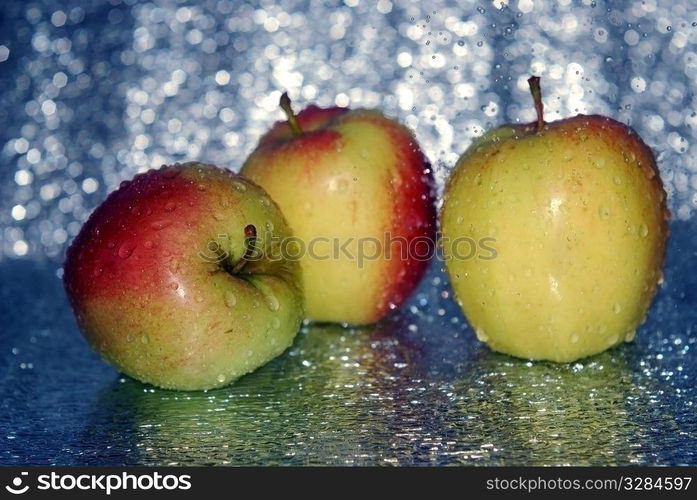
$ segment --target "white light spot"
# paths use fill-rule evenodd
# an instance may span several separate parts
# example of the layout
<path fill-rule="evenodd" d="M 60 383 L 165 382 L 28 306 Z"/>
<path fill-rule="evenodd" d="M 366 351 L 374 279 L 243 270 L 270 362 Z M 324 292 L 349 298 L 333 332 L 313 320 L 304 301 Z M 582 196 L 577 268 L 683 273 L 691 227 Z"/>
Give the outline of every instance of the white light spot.
<path fill-rule="evenodd" d="M 408 52 L 400 52 L 397 57 L 397 62 L 400 67 L 405 68 L 411 65 L 412 63 L 412 57 L 410 53 Z"/>
<path fill-rule="evenodd" d="M 230 79 L 230 75 L 227 71 L 223 70 L 221 70 L 217 72 L 215 76 L 215 80 L 218 85 L 226 85 L 229 83 Z"/>
<path fill-rule="evenodd" d="M 14 206 L 13 207 L 11 211 L 12 218 L 18 221 L 20 221 L 24 219 L 26 215 L 26 210 L 24 206 L 20 204 Z"/>
<path fill-rule="evenodd" d="M 13 249 L 14 253 L 18 256 L 22 256 L 26 255 L 28 251 L 28 247 L 27 243 L 23 240 L 18 240 L 13 244 Z"/>
<path fill-rule="evenodd" d="M 631 87 L 635 92 L 639 93 L 643 92 L 646 88 L 646 81 L 641 77 L 638 76 L 631 79 Z"/>
<path fill-rule="evenodd" d="M 90 194 L 94 193 L 98 188 L 99 184 L 97 180 L 91 177 L 84 179 L 82 183 L 82 189 L 85 193 Z"/>
<path fill-rule="evenodd" d="M 518 5 L 518 9 L 524 14 L 532 12 L 534 8 L 534 2 L 531 0 L 519 0 Z"/>

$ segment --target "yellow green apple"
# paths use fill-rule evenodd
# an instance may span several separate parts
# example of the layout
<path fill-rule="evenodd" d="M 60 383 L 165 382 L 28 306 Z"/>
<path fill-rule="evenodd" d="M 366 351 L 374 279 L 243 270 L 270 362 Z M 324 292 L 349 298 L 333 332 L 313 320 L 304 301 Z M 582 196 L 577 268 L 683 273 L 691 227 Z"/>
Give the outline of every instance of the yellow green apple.
<path fill-rule="evenodd" d="M 405 301 L 421 279 L 432 251 L 436 222 L 430 166 L 409 130 L 375 110 L 353 110 L 337 107 L 326 109 L 311 106 L 296 115 L 292 111 L 288 97 L 285 93 L 280 101 L 289 121 L 278 122 L 262 138 L 240 171 L 264 188 L 279 205 L 304 250 L 300 259 L 307 317 L 316 321 L 364 324 L 375 322 Z"/>
<path fill-rule="evenodd" d="M 272 237 L 285 238 L 291 234 L 283 215 L 262 188 L 241 177 L 209 165 L 189 163 L 148 171 L 123 184 L 98 207 L 85 224 L 67 252 L 64 277 L 66 289 L 80 326 L 88 341 L 108 362 L 132 377 L 164 388 L 179 389 L 206 389 L 228 384 L 272 359 L 288 347 L 296 334 L 303 316 L 298 262 L 280 259 L 267 249 Z"/>
<path fill-rule="evenodd" d="M 525 358 L 564 362 L 594 354 L 633 338 L 637 327 L 643 322 L 660 280 L 668 232 L 666 198 L 653 153 L 632 128 L 607 117 L 581 115 L 547 124 L 543 119 L 538 77 L 532 77 L 530 83 L 538 115 L 537 123 L 522 125 L 505 125 L 488 132 L 465 152 L 454 167 L 445 190 L 441 219 L 446 267 L 456 296 L 479 339 L 498 351 Z M 495 258 L 464 258 L 457 245 L 464 239 L 479 241 L 483 238 L 494 238 Z"/>

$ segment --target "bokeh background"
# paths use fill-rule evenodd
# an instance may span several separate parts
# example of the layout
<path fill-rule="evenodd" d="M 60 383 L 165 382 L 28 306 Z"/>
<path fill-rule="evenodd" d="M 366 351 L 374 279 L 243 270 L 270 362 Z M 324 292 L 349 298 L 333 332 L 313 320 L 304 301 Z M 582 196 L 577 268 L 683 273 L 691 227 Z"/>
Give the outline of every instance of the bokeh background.
<path fill-rule="evenodd" d="M 0 464 L 696 464 L 697 447 L 694 272 L 697 196 L 697 5 L 694 1 L 504 0 L 481 2 L 378 0 L 243 2 L 228 0 L 176 1 L 95 0 L 33 1 L 5 0 L 0 6 L 0 395 Z M 280 93 L 287 89 L 297 108 L 310 104 L 379 108 L 410 126 L 432 163 L 440 187 L 457 158 L 477 136 L 496 124 L 534 119 L 526 81 L 530 74 L 541 75 L 547 120 L 583 113 L 605 114 L 633 126 L 656 153 L 673 216 L 666 280 L 649 317 L 634 343 L 571 365 L 533 364 L 494 354 L 478 344 L 451 296 L 447 280 L 436 262 L 410 303 L 383 323 L 363 330 L 306 325 L 291 351 L 228 389 L 192 394 L 160 391 L 122 377 L 98 360 L 79 335 L 59 281 L 64 250 L 95 206 L 123 180 L 164 163 L 195 159 L 237 169 L 263 132 L 282 115 L 277 106 Z"/>

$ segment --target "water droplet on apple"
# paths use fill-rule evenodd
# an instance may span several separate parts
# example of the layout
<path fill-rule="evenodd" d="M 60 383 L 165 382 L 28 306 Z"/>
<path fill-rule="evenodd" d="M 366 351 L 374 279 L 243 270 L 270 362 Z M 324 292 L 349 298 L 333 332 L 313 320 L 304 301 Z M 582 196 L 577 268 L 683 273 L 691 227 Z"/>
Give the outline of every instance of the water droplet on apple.
<path fill-rule="evenodd" d="M 195 300 L 198 304 L 199 303 L 203 302 L 204 299 L 203 299 L 202 295 L 198 294 L 195 296 Z"/>
<path fill-rule="evenodd" d="M 460 215 L 460 216 L 457 217 L 456 223 L 458 224 L 462 224 L 464 220 L 464 217 Z"/>
<path fill-rule="evenodd" d="M 610 212 L 609 208 L 604 206 L 600 206 L 598 212 L 599 216 L 603 219 L 606 219 L 610 217 Z"/>
<path fill-rule="evenodd" d="M 274 229 L 274 225 L 271 221 L 267 221 L 265 224 L 265 228 L 266 228 L 268 232 L 272 232 Z"/>
<path fill-rule="evenodd" d="M 103 274 L 103 269 L 101 266 L 97 265 L 94 269 L 93 271 L 93 275 L 96 277 L 98 277 Z"/>
<path fill-rule="evenodd" d="M 481 174 L 477 173 L 475 177 L 475 183 L 477 186 L 481 186 L 482 182 Z"/>
<path fill-rule="evenodd" d="M 593 163 L 595 167 L 599 169 L 604 167 L 605 163 L 605 159 L 601 158 L 595 159 Z"/>
<path fill-rule="evenodd" d="M 144 335 L 140 338 L 142 344 L 146 344 L 149 343 L 149 340 L 148 336 Z"/>
<path fill-rule="evenodd" d="M 130 343 L 134 341 L 134 337 L 132 335 L 128 334 L 126 337 L 127 342 Z"/>
<path fill-rule="evenodd" d="M 220 383 L 224 383 L 226 379 L 225 375 L 221 374 L 220 373 L 217 377 L 217 381 Z"/>
<path fill-rule="evenodd" d="M 169 263 L 169 268 L 170 272 L 175 273 L 178 271 L 179 267 L 179 261 L 176 257 L 172 257 Z"/>
<path fill-rule="evenodd" d="M 197 186 L 197 190 L 201 192 L 205 191 L 206 189 L 205 185 L 204 185 L 200 183 Z"/>
<path fill-rule="evenodd" d="M 175 211 L 177 206 L 175 202 L 171 201 L 169 202 L 167 202 L 164 208 L 166 212 L 171 212 Z"/>
<path fill-rule="evenodd" d="M 619 303 L 615 303 L 613 306 L 613 311 L 615 314 L 619 314 L 621 312 L 622 308 L 620 304 Z"/>
<path fill-rule="evenodd" d="M 626 332 L 624 337 L 624 341 L 626 342 L 630 342 L 635 339 L 636 334 L 636 330 L 631 330 L 627 332 Z"/>
<path fill-rule="evenodd" d="M 272 320 L 272 326 L 275 330 L 276 329 L 280 328 L 281 323 L 280 319 L 276 316 L 274 316 Z"/>
<path fill-rule="evenodd" d="M 620 177 L 619 176 L 615 176 L 614 179 L 614 183 L 617 185 L 621 185 L 622 183 L 622 181 Z"/>
<path fill-rule="evenodd" d="M 571 344 L 575 344 L 578 343 L 579 339 L 579 335 L 575 334 L 572 334 L 570 338 L 570 342 Z"/>
<path fill-rule="evenodd" d="M 260 204 L 267 207 L 271 205 L 270 199 L 266 196 L 262 196 L 259 198 Z"/>
<path fill-rule="evenodd" d="M 270 310 L 273 311 L 278 311 L 280 307 L 280 304 L 277 298 L 273 295 L 269 295 L 266 299 L 267 304 Z"/>
<path fill-rule="evenodd" d="M 169 220 L 159 220 L 152 223 L 151 223 L 150 227 L 155 230 L 161 230 L 171 225 L 173 223 Z"/>
<path fill-rule="evenodd" d="M 476 334 L 477 339 L 481 341 L 482 342 L 486 342 L 490 339 L 484 330 L 480 328 L 476 328 L 475 332 Z"/>
<path fill-rule="evenodd" d="M 173 282 L 169 284 L 168 287 L 171 290 L 176 291 L 179 287 L 178 283 L 174 282 Z"/>
<path fill-rule="evenodd" d="M 140 216 L 142 213 L 141 209 L 139 205 L 136 205 L 131 208 L 131 213 L 136 216 Z"/>
<path fill-rule="evenodd" d="M 646 224 L 642 223 L 639 228 L 639 234 L 641 238 L 646 238 L 648 235 L 648 228 Z"/>
<path fill-rule="evenodd" d="M 243 182 L 236 180 L 233 181 L 233 186 L 237 191 L 241 192 L 245 192 L 247 191 L 247 187 Z"/>
<path fill-rule="evenodd" d="M 154 247 L 154 243 L 152 241 L 148 240 L 144 242 L 144 247 L 148 249 L 152 249 Z"/>
<path fill-rule="evenodd" d="M 129 258 L 132 254 L 136 246 L 134 243 L 130 242 L 124 242 L 119 248 L 117 253 L 120 258 L 125 259 Z"/>
<path fill-rule="evenodd" d="M 337 191 L 342 192 L 346 191 L 349 185 L 349 184 L 347 180 L 342 178 L 338 180 L 337 185 Z"/>
<path fill-rule="evenodd" d="M 235 306 L 237 302 L 237 300 L 236 296 L 233 292 L 229 291 L 226 291 L 224 295 L 224 301 L 226 306 L 231 308 Z"/>
<path fill-rule="evenodd" d="M 612 346 L 616 344 L 618 341 L 618 335 L 614 334 L 615 335 L 610 336 L 608 340 L 608 346 Z"/>

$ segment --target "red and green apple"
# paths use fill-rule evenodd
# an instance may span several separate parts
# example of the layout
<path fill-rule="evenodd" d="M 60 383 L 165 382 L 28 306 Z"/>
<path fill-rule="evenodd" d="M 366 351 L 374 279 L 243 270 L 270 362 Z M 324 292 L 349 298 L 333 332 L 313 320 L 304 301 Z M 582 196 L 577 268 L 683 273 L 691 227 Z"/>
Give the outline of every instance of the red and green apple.
<path fill-rule="evenodd" d="M 276 123 L 262 138 L 243 166 L 241 172 L 264 188 L 279 205 L 295 234 L 303 243 L 305 250 L 300 259 L 307 318 L 315 321 L 365 324 L 377 321 L 404 302 L 415 288 L 426 270 L 428 257 L 432 253 L 436 222 L 430 166 L 410 130 L 378 111 L 337 107 L 323 109 L 312 105 L 295 116 L 286 93 L 280 102 L 289 120 Z"/>
<path fill-rule="evenodd" d="M 241 177 L 209 165 L 188 163 L 149 171 L 120 186 L 89 218 L 67 252 L 64 277 L 65 286 L 80 327 L 91 345 L 110 363 L 133 378 L 165 388 L 180 389 L 206 389 L 225 385 L 271 360 L 290 345 L 299 327 L 303 314 L 298 263 L 271 257 L 264 252 L 272 235 L 279 238 L 289 237 L 291 233 L 278 207 L 260 187 Z"/>
<path fill-rule="evenodd" d="M 606 116 L 582 115 L 549 123 L 544 122 L 538 78 L 529 79 L 538 116 L 536 123 L 504 125 L 485 134 L 464 153 L 455 166 L 446 187 L 441 217 L 446 266 L 456 297 L 480 339 L 495 350 L 523 358 L 570 361 L 593 354 L 634 338 L 636 328 L 643 322 L 660 280 L 668 232 L 666 196 L 652 151 L 631 128 Z M 456 245 L 459 238 L 479 239 L 495 238 L 496 259 L 458 258 Z"/>

